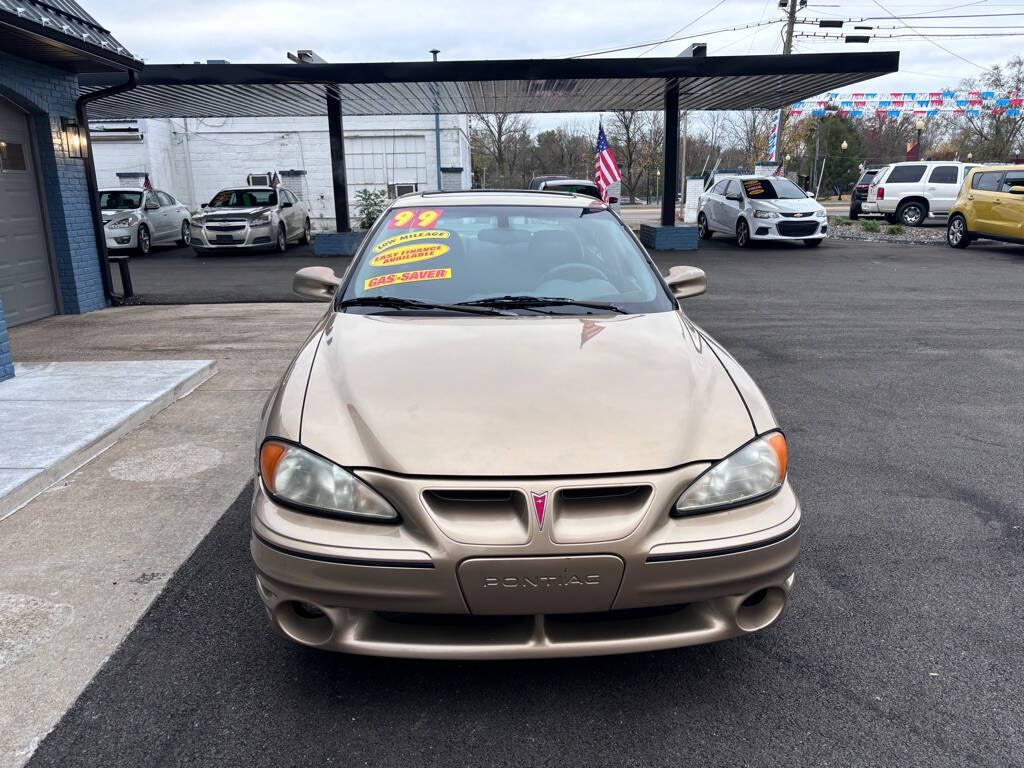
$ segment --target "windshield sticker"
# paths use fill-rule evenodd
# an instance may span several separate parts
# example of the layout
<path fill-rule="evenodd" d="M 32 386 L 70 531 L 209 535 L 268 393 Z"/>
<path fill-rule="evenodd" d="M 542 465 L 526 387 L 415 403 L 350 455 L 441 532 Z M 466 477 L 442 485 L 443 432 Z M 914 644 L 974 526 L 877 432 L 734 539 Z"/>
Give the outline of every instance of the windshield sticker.
<path fill-rule="evenodd" d="M 409 232 L 389 238 L 379 243 L 374 246 L 374 252 L 379 253 L 395 246 L 402 245 L 412 241 L 416 241 L 426 239 L 448 239 L 450 236 L 450 232 L 445 230 L 422 230 L 424 231 Z"/>
<path fill-rule="evenodd" d="M 428 243 L 426 244 L 401 246 L 376 255 L 369 261 L 371 267 L 388 267 L 436 258 L 448 252 L 450 247 L 444 244 Z"/>
<path fill-rule="evenodd" d="M 743 181 L 743 185 L 749 197 L 757 197 L 762 195 L 766 192 L 760 182 L 755 180 Z"/>
<path fill-rule="evenodd" d="M 422 229 L 429 229 L 436 223 L 443 213 L 443 209 L 428 209 L 424 210 L 412 209 L 401 209 L 394 214 L 388 224 L 388 229 L 403 229 L 407 228 Z"/>
<path fill-rule="evenodd" d="M 385 286 L 409 283 L 422 281 L 445 280 L 452 278 L 452 269 L 448 267 L 432 269 L 407 271 L 375 276 L 364 281 L 364 291 L 366 291 Z"/>

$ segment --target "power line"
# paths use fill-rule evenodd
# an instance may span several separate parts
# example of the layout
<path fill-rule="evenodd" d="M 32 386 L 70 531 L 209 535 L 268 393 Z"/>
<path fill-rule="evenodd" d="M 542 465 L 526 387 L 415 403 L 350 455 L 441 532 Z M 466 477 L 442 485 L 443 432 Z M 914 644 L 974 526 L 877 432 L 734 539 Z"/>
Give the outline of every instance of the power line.
<path fill-rule="evenodd" d="M 738 31 L 758 27 L 765 27 L 781 23 L 785 20 L 772 20 L 712 30 L 707 30 L 680 36 L 671 37 L 661 41 L 649 41 L 631 45 L 574 54 L 565 58 L 578 58 L 635 49 L 653 45 L 655 47 L 666 43 L 706 36 L 732 31 Z"/>
<path fill-rule="evenodd" d="M 711 7 L 682 27 L 671 34 L 669 38 L 671 38 L 690 27 L 695 23 L 723 5 L 726 0 L 719 0 L 715 5 Z M 666 40 L 651 46 L 637 55 L 642 56 L 657 47 L 665 43 L 670 41 L 670 39 Z"/>
<path fill-rule="evenodd" d="M 994 37 L 1015 37 L 1024 36 L 1024 32 L 998 32 L 994 33 L 937 34 L 931 34 L 929 38 L 950 39 L 978 39 Z M 863 36 L 878 40 L 887 39 L 919 39 L 925 36 L 921 33 L 901 34 L 887 34 L 881 35 L 872 33 L 862 32 Z M 843 40 L 848 36 L 844 33 L 802 33 L 796 33 L 796 37 L 836 40 Z M 929 37 L 924 39 L 928 41 Z"/>
<path fill-rule="evenodd" d="M 886 12 L 890 16 L 898 21 L 906 27 L 928 41 L 934 46 L 959 59 L 975 67 L 984 71 L 990 71 L 990 68 L 982 66 L 932 40 L 927 36 L 914 30 L 911 26 L 901 19 L 890 12 L 877 0 L 871 1 L 881 10 Z"/>

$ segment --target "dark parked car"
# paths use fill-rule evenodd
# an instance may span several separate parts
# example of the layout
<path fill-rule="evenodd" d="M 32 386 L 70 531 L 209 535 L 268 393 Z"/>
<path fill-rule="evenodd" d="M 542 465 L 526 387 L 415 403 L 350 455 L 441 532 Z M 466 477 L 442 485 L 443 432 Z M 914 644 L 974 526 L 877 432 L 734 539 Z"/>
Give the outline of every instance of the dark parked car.
<path fill-rule="evenodd" d="M 866 200 L 870 184 L 879 169 L 866 169 L 851 191 L 851 198 L 849 218 L 855 220 L 859 218 L 862 202 Z"/>

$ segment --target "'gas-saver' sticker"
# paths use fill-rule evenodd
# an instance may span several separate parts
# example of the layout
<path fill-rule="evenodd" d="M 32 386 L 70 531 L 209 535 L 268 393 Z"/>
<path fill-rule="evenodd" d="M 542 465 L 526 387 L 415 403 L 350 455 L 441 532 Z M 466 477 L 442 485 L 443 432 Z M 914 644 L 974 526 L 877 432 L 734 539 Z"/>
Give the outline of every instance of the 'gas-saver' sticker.
<path fill-rule="evenodd" d="M 386 267 L 400 265 L 435 258 L 449 252 L 448 245 L 433 243 L 422 244 L 401 246 L 376 255 L 370 261 L 370 266 L 379 267 Z"/>
<path fill-rule="evenodd" d="M 444 268 L 406 271 L 375 276 L 364 281 L 364 291 L 390 285 L 424 281 L 452 279 L 452 268 Z"/>
<path fill-rule="evenodd" d="M 436 223 L 443 213 L 443 209 L 401 209 L 395 212 L 388 224 L 388 229 L 403 229 L 407 228 L 422 229 L 429 229 Z"/>
<path fill-rule="evenodd" d="M 395 246 L 402 245 L 413 241 L 417 241 L 427 239 L 448 239 L 450 236 L 450 232 L 443 230 L 420 230 L 422 231 L 409 232 L 389 238 L 379 243 L 374 246 L 374 252 L 379 253 Z"/>

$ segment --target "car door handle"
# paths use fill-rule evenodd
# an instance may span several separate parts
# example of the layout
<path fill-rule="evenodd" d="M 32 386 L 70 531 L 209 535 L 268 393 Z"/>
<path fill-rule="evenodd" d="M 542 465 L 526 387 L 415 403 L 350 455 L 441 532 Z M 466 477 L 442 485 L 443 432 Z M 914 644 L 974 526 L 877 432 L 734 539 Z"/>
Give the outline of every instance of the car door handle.
<path fill-rule="evenodd" d="M 934 186 L 930 186 L 926 189 L 929 191 L 935 191 L 936 189 L 936 187 Z"/>
<path fill-rule="evenodd" d="M 968 194 L 967 199 L 972 201 L 975 199 L 973 195 L 969 195 Z"/>
<path fill-rule="evenodd" d="M 999 198 L 995 198 L 994 200 L 993 198 L 993 204 L 1001 204 L 1001 200 Z"/>

